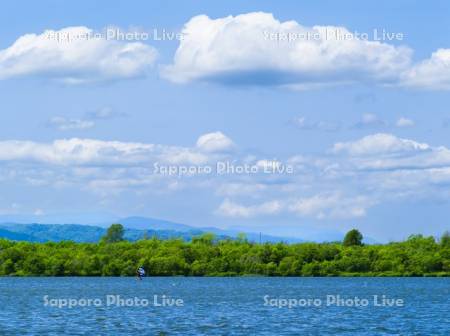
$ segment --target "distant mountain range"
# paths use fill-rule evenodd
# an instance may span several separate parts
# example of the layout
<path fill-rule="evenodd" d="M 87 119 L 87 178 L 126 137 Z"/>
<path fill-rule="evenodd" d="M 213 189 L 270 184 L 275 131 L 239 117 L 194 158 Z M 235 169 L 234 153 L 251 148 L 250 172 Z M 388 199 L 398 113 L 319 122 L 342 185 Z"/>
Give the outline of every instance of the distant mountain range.
<path fill-rule="evenodd" d="M 40 224 L 0 223 L 0 238 L 21 241 L 40 242 L 69 240 L 77 242 L 97 242 L 106 232 L 107 228 L 102 226 L 74 224 Z M 212 227 L 206 228 L 197 228 L 183 224 L 151 218 L 141 217 L 128 217 L 115 221 L 125 226 L 125 239 L 133 241 L 141 239 L 145 236 L 150 237 L 156 237 L 160 239 L 180 238 L 189 242 L 194 237 L 208 232 L 213 233 L 220 239 L 232 239 L 237 237 L 240 232 L 231 230 L 224 230 Z M 290 242 L 288 243 L 302 242 L 303 240 L 295 238 L 280 237 L 256 233 L 244 232 L 249 241 L 260 242 Z"/>

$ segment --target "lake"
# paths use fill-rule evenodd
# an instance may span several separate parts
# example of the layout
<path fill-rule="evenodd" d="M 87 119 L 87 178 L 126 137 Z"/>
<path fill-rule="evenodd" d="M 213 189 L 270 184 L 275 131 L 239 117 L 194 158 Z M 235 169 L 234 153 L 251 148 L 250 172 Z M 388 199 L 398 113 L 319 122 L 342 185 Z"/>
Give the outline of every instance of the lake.
<path fill-rule="evenodd" d="M 128 335 L 325 335 L 450 335 L 450 278 L 263 278 L 255 277 L 227 278 L 163 277 L 145 278 L 141 281 L 131 278 L 0 278 L 0 335 Z"/>

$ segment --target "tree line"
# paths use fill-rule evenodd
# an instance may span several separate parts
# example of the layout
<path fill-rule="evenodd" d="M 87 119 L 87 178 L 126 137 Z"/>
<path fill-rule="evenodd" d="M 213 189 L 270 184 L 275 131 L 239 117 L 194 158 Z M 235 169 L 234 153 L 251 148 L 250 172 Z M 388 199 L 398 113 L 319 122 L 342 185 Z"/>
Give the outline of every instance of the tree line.
<path fill-rule="evenodd" d="M 133 276 L 139 266 L 143 266 L 150 276 L 239 276 L 250 275 L 273 276 L 450 276 L 450 234 L 446 233 L 438 240 L 420 235 L 413 235 L 403 242 L 396 242 L 380 245 L 363 245 L 361 232 L 355 230 L 349 231 L 342 242 L 289 244 L 285 243 L 269 243 L 259 244 L 250 242 L 240 235 L 237 239 L 219 240 L 212 234 L 205 234 L 187 242 L 180 239 L 160 240 L 156 238 L 146 238 L 135 242 L 125 241 L 123 237 L 124 230 L 120 224 L 113 224 L 99 243 L 76 243 L 72 241 L 36 243 L 0 240 L 0 276 Z"/>

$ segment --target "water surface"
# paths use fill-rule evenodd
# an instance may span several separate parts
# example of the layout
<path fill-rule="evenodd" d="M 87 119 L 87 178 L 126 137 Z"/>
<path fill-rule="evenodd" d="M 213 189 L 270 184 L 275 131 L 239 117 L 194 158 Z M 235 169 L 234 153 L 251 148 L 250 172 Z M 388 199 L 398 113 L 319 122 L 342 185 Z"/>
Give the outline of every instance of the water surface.
<path fill-rule="evenodd" d="M 142 282 L 132 278 L 0 278 L 0 335 L 128 335 L 336 335 L 450 335 L 450 279 L 446 278 L 189 278 L 180 277 L 145 278 Z M 376 306 L 373 300 L 375 294 L 378 298 L 378 303 L 382 303 L 383 294 L 388 306 Z M 78 304 L 74 307 L 60 307 L 69 299 Z M 348 304 L 367 299 L 368 305 L 352 306 Z M 342 300 L 334 304 L 327 302 L 327 298 L 337 298 L 338 294 Z M 401 299 L 404 305 L 388 305 Z M 284 306 L 289 298 L 291 303 L 291 308 Z M 125 301 L 111 301 L 118 296 Z M 311 305 L 303 305 L 309 300 Z"/>

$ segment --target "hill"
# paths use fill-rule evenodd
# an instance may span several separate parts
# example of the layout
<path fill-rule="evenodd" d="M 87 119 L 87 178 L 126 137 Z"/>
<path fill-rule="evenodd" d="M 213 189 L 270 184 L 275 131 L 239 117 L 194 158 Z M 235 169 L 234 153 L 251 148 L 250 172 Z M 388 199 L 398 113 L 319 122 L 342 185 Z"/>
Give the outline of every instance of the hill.
<path fill-rule="evenodd" d="M 13 240 L 33 242 L 60 241 L 70 240 L 76 242 L 98 242 L 106 231 L 106 227 L 102 227 L 93 225 L 69 224 L 36 224 L 2 223 L 0 226 L 0 238 L 4 238 Z M 145 236 L 150 237 L 155 237 L 159 239 L 172 239 L 180 238 L 186 241 L 191 241 L 193 237 L 201 235 L 208 232 L 214 233 L 220 239 L 232 239 L 237 237 L 240 232 L 229 230 L 223 230 L 216 228 L 197 228 L 183 224 L 157 219 L 142 217 L 128 217 L 116 221 L 125 226 L 125 237 L 127 240 L 134 241 L 141 239 Z M 248 241 L 263 242 L 301 242 L 302 240 L 293 238 L 279 237 L 255 233 L 245 233 Z"/>

